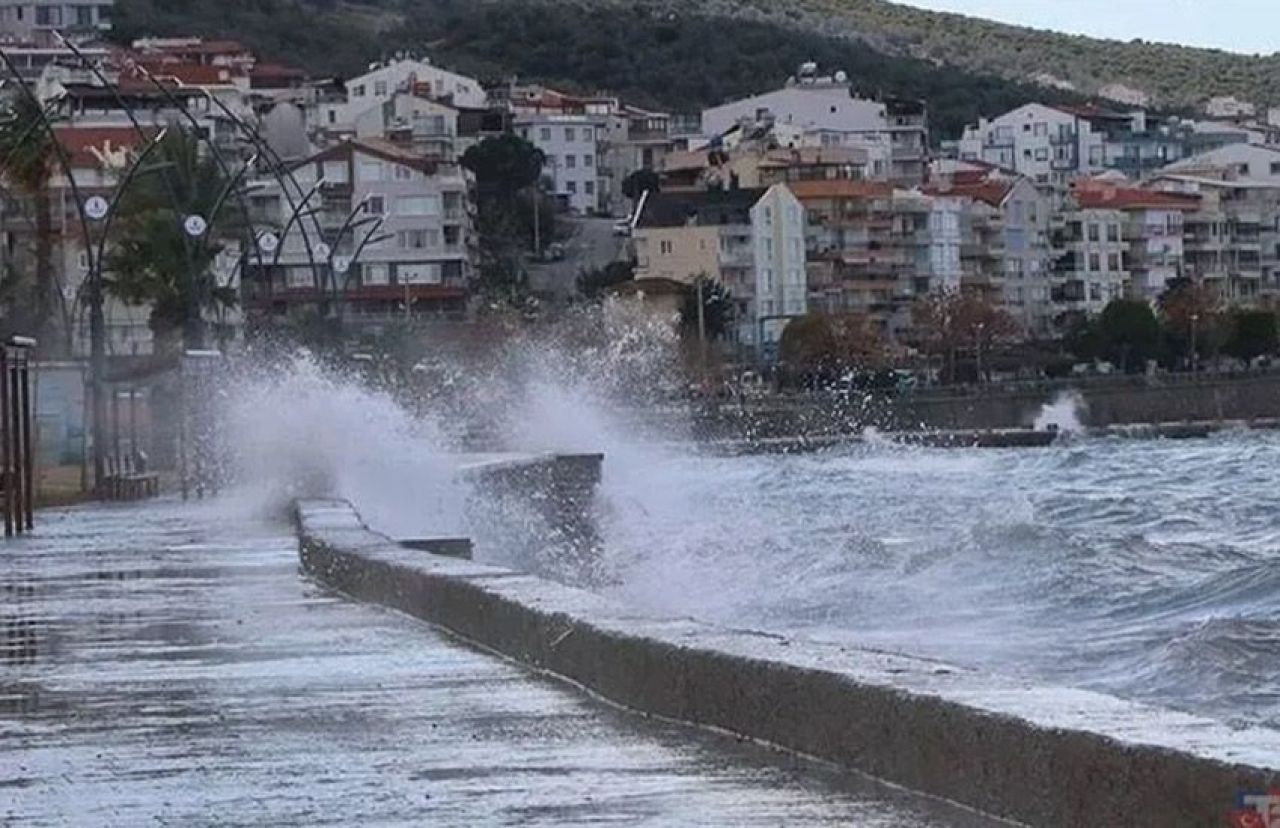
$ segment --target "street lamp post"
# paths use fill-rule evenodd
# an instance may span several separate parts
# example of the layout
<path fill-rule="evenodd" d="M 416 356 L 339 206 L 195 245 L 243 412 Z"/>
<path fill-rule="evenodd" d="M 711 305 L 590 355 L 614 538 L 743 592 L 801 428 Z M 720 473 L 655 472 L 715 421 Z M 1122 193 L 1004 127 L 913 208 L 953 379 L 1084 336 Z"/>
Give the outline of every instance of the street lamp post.
<path fill-rule="evenodd" d="M 1197 330 L 1199 318 L 1199 313 L 1194 313 L 1190 315 L 1191 329 L 1191 370 L 1193 376 L 1198 374 L 1198 363 Z"/>

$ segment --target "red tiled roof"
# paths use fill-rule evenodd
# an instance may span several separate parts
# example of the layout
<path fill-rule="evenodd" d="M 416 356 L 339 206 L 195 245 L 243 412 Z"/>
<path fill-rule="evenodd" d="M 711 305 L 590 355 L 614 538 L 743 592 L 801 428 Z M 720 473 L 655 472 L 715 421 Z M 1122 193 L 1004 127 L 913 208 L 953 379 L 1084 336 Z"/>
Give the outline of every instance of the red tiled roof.
<path fill-rule="evenodd" d="M 1082 208 L 1129 209 L 1182 209 L 1193 210 L 1198 207 L 1200 200 L 1199 196 L 1131 187 L 1118 187 L 1102 182 L 1082 182 L 1072 189 L 1076 199 Z"/>
<path fill-rule="evenodd" d="M 983 202 L 996 207 L 1001 206 L 1014 186 L 1014 182 L 1010 180 L 992 179 L 970 183 L 954 183 L 950 186 L 943 184 L 930 185 L 923 188 L 923 192 L 929 195 L 962 197 Z"/>
<path fill-rule="evenodd" d="M 138 132 L 131 127 L 83 127 L 62 126 L 54 128 L 54 134 L 66 150 L 73 168 L 102 167 L 102 159 L 106 154 L 117 152 L 122 149 L 134 150 L 142 142 Z"/>
<path fill-rule="evenodd" d="M 230 84 L 235 76 L 243 74 L 228 67 L 199 64 L 188 62 L 142 60 L 138 62 L 159 79 L 166 80 L 172 79 L 184 85 L 206 86 Z"/>
<path fill-rule="evenodd" d="M 892 185 L 886 182 L 842 179 L 832 179 L 828 180 L 806 180 L 790 182 L 786 185 L 799 200 L 831 198 L 869 198 L 886 197 L 892 195 L 893 189 Z"/>

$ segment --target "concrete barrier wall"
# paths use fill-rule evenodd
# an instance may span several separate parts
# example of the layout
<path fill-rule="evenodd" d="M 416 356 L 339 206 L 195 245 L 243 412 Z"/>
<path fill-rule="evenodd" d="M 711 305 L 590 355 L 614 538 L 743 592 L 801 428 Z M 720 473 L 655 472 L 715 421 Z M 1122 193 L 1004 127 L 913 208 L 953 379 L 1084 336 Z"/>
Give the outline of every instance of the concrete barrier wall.
<path fill-rule="evenodd" d="M 1264 791 L 1280 783 L 1280 738 L 1270 729 L 1232 730 L 1208 720 L 1082 691 L 1041 687 L 929 660 L 714 627 L 690 620 L 650 617 L 592 594 L 519 573 L 407 549 L 367 528 L 349 504 L 339 501 L 303 501 L 296 508 L 302 563 L 308 573 L 336 590 L 409 613 L 532 666 L 550 671 L 630 708 L 699 725 L 711 726 L 831 761 L 868 774 L 1017 821 L 1044 826 L 1219 826 L 1240 791 Z"/>
<path fill-rule="evenodd" d="M 1272 373 L 1241 377 L 1185 379 L 1126 377 L 1017 391 L 993 386 L 966 394 L 924 390 L 896 397 L 875 397 L 840 400 L 832 398 L 766 398 L 742 404 L 720 404 L 694 413 L 694 432 L 704 438 L 769 438 L 859 432 L 865 425 L 888 431 L 926 429 L 961 430 L 1006 429 L 1029 427 L 1043 407 L 1065 391 L 1073 390 L 1085 401 L 1084 424 L 1094 427 L 1144 423 L 1280 418 L 1280 374 Z M 661 422 L 649 423 L 651 429 L 660 430 Z"/>

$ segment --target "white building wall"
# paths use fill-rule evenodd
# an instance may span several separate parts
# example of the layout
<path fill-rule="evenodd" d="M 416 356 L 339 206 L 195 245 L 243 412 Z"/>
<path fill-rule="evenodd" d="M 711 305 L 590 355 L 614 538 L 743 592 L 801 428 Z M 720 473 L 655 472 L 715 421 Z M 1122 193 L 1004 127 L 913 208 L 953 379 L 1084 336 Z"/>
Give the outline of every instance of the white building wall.
<path fill-rule="evenodd" d="M 575 213 L 586 214 L 606 207 L 608 193 L 602 178 L 606 123 L 604 116 L 532 114 L 521 114 L 516 117 L 514 127 L 517 133 L 540 149 L 546 157 L 545 176 L 551 183 L 550 191 Z"/>
<path fill-rule="evenodd" d="M 763 342 L 777 344 L 788 318 L 803 315 L 808 312 L 805 240 L 805 213 L 802 205 L 785 185 L 779 184 L 770 188 L 751 209 L 751 230 L 755 277 L 755 300 L 751 308 L 752 330 L 763 336 Z"/>
<path fill-rule="evenodd" d="M 1104 135 L 1094 132 L 1088 122 L 1072 114 L 1043 105 L 1033 103 L 1022 106 L 994 119 L 981 121 L 978 126 L 968 126 L 958 145 L 961 159 L 981 161 L 1020 173 L 1038 184 L 1066 184 L 1074 177 L 1093 174 L 1105 170 Z"/>

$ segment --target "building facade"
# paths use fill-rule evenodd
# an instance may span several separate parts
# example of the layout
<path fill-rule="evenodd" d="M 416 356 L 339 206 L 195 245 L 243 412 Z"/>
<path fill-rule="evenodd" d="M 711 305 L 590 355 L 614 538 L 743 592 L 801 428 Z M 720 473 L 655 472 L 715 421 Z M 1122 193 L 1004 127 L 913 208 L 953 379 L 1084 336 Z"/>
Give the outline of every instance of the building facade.
<path fill-rule="evenodd" d="M 784 88 L 706 109 L 701 116 L 703 136 L 709 140 L 717 140 L 744 124 L 756 124 L 795 129 L 802 145 L 859 147 L 874 157 L 888 158 L 889 163 L 884 176 L 907 187 L 923 182 L 927 162 L 928 136 L 927 113 L 923 103 L 896 99 L 881 101 L 858 98 L 844 73 L 818 77 L 811 65 L 804 67 Z"/>
<path fill-rule="evenodd" d="M 305 190 L 322 178 L 315 218 L 297 218 L 284 195 L 270 187 L 255 196 L 263 216 L 272 217 L 279 236 L 278 249 L 261 271 L 250 261 L 252 278 L 246 281 L 246 306 L 265 316 L 281 316 L 308 306 L 326 314 L 339 312 L 371 322 L 402 316 L 463 314 L 471 275 L 469 251 L 471 223 L 466 180 L 456 165 L 442 163 L 385 140 L 372 138 L 343 142 L 308 158 L 291 172 L 299 187 Z"/>

